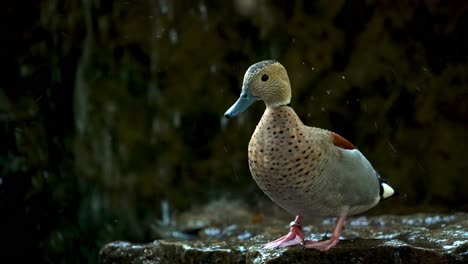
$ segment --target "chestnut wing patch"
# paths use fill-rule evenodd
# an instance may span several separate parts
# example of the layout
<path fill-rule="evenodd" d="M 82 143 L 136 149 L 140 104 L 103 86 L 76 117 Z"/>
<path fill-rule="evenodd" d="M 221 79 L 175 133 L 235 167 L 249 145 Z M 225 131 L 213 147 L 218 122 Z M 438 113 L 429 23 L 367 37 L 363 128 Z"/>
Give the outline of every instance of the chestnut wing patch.
<path fill-rule="evenodd" d="M 356 149 L 356 147 L 350 142 L 346 139 L 339 135 L 333 132 L 331 132 L 331 136 L 333 144 L 338 147 L 345 149 Z"/>

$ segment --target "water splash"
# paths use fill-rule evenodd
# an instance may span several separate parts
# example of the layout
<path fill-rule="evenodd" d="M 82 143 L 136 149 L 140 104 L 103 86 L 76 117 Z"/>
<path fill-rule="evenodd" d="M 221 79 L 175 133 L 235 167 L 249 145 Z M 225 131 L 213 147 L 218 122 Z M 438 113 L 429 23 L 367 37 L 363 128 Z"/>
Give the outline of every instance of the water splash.
<path fill-rule="evenodd" d="M 202 231 L 208 236 L 215 237 L 215 236 L 219 236 L 223 233 L 222 232 L 220 228 L 210 227 L 212 228 L 206 228 Z"/>
<path fill-rule="evenodd" d="M 253 235 L 251 233 L 246 231 L 246 232 L 243 233 L 238 235 L 237 238 L 240 240 L 244 240 L 249 238 Z"/>

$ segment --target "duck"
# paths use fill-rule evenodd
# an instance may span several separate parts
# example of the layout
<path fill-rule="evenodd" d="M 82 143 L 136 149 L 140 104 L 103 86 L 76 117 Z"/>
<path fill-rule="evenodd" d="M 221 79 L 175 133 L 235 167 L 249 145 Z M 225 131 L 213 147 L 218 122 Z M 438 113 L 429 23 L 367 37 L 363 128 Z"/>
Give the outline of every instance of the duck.
<path fill-rule="evenodd" d="M 347 216 L 362 213 L 397 193 L 377 172 L 365 156 L 348 140 L 334 132 L 324 129 L 305 125 L 291 106 L 291 87 L 288 75 L 284 66 L 276 60 L 264 60 L 250 66 L 244 76 L 240 98 L 223 114 L 228 120 L 241 114 L 257 101 L 264 101 L 266 108 L 250 140 L 248 147 L 248 164 L 252 177 L 262 191 L 275 203 L 295 217 L 289 226 L 289 233 L 264 245 L 264 248 L 281 248 L 299 244 L 307 248 L 326 251 L 337 245 Z M 302 230 L 303 219 L 309 217 L 336 217 L 336 224 L 330 238 L 320 241 L 306 240 Z"/>

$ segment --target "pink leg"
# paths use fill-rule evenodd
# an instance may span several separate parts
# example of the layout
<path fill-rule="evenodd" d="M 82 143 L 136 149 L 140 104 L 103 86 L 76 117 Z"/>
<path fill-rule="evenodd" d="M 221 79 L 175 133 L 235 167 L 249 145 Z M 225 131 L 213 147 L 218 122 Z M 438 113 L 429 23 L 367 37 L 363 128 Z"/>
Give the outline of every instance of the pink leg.
<path fill-rule="evenodd" d="M 314 241 L 307 241 L 307 244 L 304 246 L 307 248 L 312 248 L 317 249 L 321 251 L 326 251 L 330 249 L 335 246 L 339 242 L 339 238 L 341 234 L 345 219 L 345 216 L 339 216 L 337 220 L 336 226 L 330 239 L 323 241 L 318 241 L 320 242 Z"/>
<path fill-rule="evenodd" d="M 304 236 L 301 229 L 302 216 L 298 215 L 299 216 L 296 216 L 295 220 L 290 223 L 290 230 L 288 234 L 264 245 L 264 248 L 277 248 L 286 247 L 298 244 L 302 244 L 304 241 Z"/>

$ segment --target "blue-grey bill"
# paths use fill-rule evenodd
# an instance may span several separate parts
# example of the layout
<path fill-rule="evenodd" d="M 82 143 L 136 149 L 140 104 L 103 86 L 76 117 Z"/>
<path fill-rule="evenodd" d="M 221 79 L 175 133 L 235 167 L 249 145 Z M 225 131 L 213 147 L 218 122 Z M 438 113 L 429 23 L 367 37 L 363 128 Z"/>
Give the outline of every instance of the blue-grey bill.
<path fill-rule="evenodd" d="M 240 96 L 236 103 L 231 106 L 225 113 L 224 116 L 227 118 L 235 117 L 236 116 L 243 112 L 251 105 L 256 101 L 256 97 L 251 94 L 250 90 L 246 89 L 242 89 L 241 95 Z"/>

